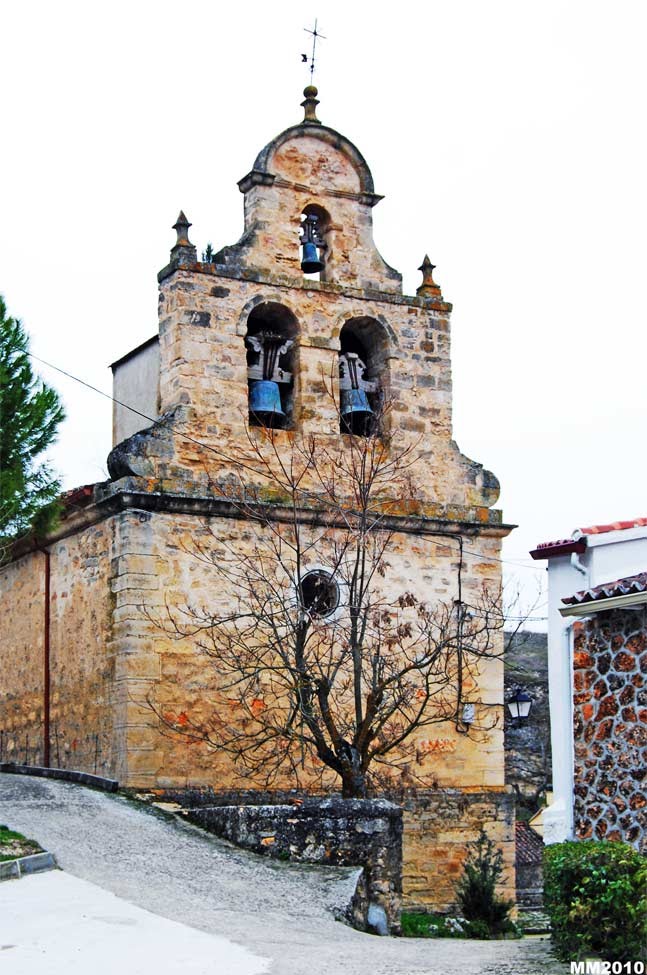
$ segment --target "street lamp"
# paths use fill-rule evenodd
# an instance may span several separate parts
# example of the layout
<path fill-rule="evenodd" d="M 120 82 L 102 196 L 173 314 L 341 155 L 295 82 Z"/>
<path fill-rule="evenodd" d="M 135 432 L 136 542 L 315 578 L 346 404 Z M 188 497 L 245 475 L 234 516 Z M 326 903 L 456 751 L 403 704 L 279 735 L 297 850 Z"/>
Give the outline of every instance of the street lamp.
<path fill-rule="evenodd" d="M 522 688 L 518 687 L 507 703 L 510 714 L 517 726 L 522 725 L 528 718 L 532 704 L 532 698 Z"/>

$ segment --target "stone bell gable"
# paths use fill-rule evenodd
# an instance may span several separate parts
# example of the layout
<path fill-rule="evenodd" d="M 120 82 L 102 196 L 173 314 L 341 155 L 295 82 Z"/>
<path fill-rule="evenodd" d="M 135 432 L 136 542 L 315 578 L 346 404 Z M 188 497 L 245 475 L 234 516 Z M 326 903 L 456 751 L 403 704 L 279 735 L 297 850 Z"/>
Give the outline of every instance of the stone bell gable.
<path fill-rule="evenodd" d="M 245 229 L 237 244 L 220 249 L 209 262 L 200 261 L 188 235 L 190 224 L 182 212 L 175 225 L 177 236 L 169 264 L 160 272 L 159 337 L 115 364 L 114 450 L 108 462 L 112 479 L 143 478 L 163 491 L 204 491 L 204 469 L 207 459 L 211 473 L 227 465 L 212 454 L 206 459 L 196 441 L 224 452 L 234 450 L 255 420 L 252 386 L 262 379 L 263 351 L 258 348 L 258 335 L 275 334 L 273 379 L 282 428 L 336 438 L 351 430 L 340 423 L 339 404 L 352 379 L 375 415 L 382 411 L 380 433 L 415 446 L 418 459 L 413 472 L 416 498 L 426 516 L 499 524 L 501 515 L 491 509 L 500 491 L 495 476 L 461 454 L 452 439 L 450 336 L 451 305 L 444 300 L 427 257 L 422 265 L 423 281 L 415 297 L 402 295 L 401 275 L 387 265 L 373 244 L 372 209 L 379 201 L 368 165 L 351 141 L 315 119 L 316 89 L 307 88 L 304 122 L 283 131 L 260 152 L 252 169 L 238 184 L 244 197 Z M 309 223 L 313 238 L 311 250 L 322 269 L 316 274 L 303 273 L 303 240 Z M 119 404 L 136 400 L 147 407 L 140 412 L 160 422 L 154 427 Z"/>
<path fill-rule="evenodd" d="M 316 89 L 308 87 L 304 104 L 306 116 L 301 124 L 288 128 L 269 143 L 258 155 L 251 171 L 237 184 L 244 195 L 245 229 L 241 240 L 232 247 L 225 247 L 216 256 L 215 263 L 234 269 L 250 268 L 271 275 L 284 274 L 290 279 L 300 280 L 302 276 L 297 243 L 301 226 L 301 215 L 309 211 L 318 213 L 323 220 L 326 249 L 325 267 L 322 279 L 327 283 L 360 288 L 367 291 L 402 293 L 402 276 L 387 265 L 375 247 L 372 229 L 372 208 L 383 198 L 375 193 L 371 172 L 359 150 L 344 136 L 315 119 Z"/>

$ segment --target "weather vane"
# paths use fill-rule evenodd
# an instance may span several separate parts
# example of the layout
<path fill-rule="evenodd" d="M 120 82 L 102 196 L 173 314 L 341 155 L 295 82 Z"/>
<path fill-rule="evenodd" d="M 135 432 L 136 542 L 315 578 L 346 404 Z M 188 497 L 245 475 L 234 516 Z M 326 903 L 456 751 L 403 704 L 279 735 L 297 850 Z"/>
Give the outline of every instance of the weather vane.
<path fill-rule="evenodd" d="M 324 35 L 320 34 L 317 29 L 317 21 L 315 18 L 314 30 L 304 28 L 305 32 L 312 34 L 313 38 L 312 53 L 309 59 L 307 54 L 301 54 L 302 63 L 310 63 L 310 79 L 312 84 L 315 65 L 316 48 L 317 38 L 326 39 Z"/>

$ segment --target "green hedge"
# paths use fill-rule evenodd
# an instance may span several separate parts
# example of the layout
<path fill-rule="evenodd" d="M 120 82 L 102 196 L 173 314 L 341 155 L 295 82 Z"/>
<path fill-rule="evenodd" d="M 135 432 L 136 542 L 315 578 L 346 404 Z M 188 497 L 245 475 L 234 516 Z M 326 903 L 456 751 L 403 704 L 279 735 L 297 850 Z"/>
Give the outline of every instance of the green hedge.
<path fill-rule="evenodd" d="M 554 950 L 560 959 L 573 962 L 588 954 L 595 954 L 609 961 L 627 961 L 644 959 L 647 936 L 647 859 L 626 843 L 602 841 L 578 841 L 550 845 L 544 849 L 544 903 L 550 917 Z"/>

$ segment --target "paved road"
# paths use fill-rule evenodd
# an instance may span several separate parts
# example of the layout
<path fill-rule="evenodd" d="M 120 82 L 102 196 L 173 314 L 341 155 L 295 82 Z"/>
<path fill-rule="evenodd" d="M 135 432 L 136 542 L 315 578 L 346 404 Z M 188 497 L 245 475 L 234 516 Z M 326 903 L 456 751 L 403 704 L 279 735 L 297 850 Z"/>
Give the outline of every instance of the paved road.
<path fill-rule="evenodd" d="M 569 969 L 552 959 L 546 939 L 536 938 L 503 942 L 379 938 L 359 933 L 334 920 L 332 910 L 348 901 L 354 881 L 353 870 L 301 866 L 268 861 L 125 798 L 103 794 L 70 783 L 0 774 L 0 820 L 34 838 L 54 854 L 63 870 L 156 915 L 235 942 L 259 958 L 259 972 L 266 968 L 261 959 L 269 959 L 269 975 L 561 975 Z M 28 883 L 29 878 L 8 884 Z"/>
<path fill-rule="evenodd" d="M 0 971 L 5 975 L 117 975 L 168 975 L 264 975 L 270 963 L 223 937 L 202 931 L 144 910 L 95 885 L 61 870 L 52 870 L 0 884 Z"/>

